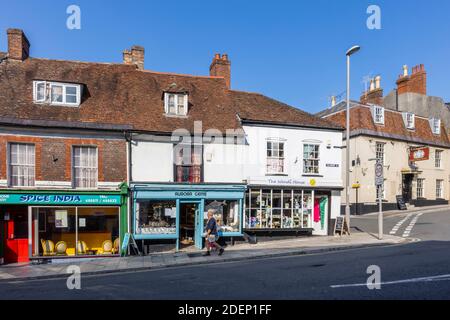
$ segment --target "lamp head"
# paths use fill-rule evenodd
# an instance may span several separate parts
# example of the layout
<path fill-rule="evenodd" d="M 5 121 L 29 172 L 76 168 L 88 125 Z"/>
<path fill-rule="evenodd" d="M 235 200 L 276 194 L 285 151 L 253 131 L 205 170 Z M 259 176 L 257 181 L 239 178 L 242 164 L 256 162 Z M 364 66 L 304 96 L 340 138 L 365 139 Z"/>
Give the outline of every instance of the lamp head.
<path fill-rule="evenodd" d="M 348 56 L 350 56 L 359 51 L 361 48 L 361 47 L 357 45 L 352 47 L 346 52 L 347 57 Z"/>

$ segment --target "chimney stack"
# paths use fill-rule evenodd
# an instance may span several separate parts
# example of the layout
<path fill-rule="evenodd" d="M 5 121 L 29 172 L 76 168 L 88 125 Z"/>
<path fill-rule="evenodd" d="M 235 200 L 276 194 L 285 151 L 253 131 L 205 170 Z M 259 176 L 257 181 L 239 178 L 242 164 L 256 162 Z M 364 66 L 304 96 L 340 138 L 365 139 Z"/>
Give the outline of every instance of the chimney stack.
<path fill-rule="evenodd" d="M 220 55 L 219 53 L 215 54 L 214 58 L 210 66 L 210 76 L 223 77 L 225 80 L 227 88 L 229 89 L 231 84 L 231 61 L 229 61 L 228 56 L 227 54 Z"/>
<path fill-rule="evenodd" d="M 403 75 L 400 75 L 397 81 L 397 88 L 398 94 L 411 93 L 415 93 L 419 94 L 426 95 L 427 91 L 427 75 L 423 64 L 419 65 L 414 67 L 413 66 L 411 75 L 408 75 L 408 69 L 407 65 L 403 66 Z"/>
<path fill-rule="evenodd" d="M 7 29 L 8 43 L 8 59 L 20 61 L 26 60 L 29 56 L 30 43 L 24 33 L 21 29 Z"/>
<path fill-rule="evenodd" d="M 368 91 L 364 92 L 360 99 L 361 103 L 364 104 L 371 104 L 382 105 L 383 101 L 383 90 L 381 87 L 381 76 L 375 76 L 377 77 L 371 79 L 370 82 L 370 86 Z"/>
<path fill-rule="evenodd" d="M 144 70 L 144 61 L 145 51 L 143 47 L 139 46 L 134 46 L 129 50 L 124 50 L 123 53 L 123 63 L 129 65 L 136 65 L 139 70 Z"/>

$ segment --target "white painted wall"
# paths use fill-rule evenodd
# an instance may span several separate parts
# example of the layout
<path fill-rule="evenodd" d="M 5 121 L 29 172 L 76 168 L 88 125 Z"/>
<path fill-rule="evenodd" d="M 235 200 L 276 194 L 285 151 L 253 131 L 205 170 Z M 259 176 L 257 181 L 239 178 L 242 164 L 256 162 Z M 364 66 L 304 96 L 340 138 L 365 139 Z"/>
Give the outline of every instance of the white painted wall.
<path fill-rule="evenodd" d="M 173 152 L 173 144 L 171 143 L 135 141 L 132 148 L 132 177 L 134 181 L 147 182 L 174 182 Z"/>
<path fill-rule="evenodd" d="M 244 126 L 244 130 L 247 135 L 248 149 L 246 155 L 246 162 L 244 166 L 244 178 L 257 183 L 259 179 L 262 182 L 270 178 L 266 175 L 267 139 L 278 138 L 285 140 L 285 172 L 287 179 L 283 178 L 272 177 L 275 181 L 277 179 L 281 180 L 294 179 L 300 181 L 304 181 L 308 186 L 311 178 L 303 176 L 303 144 L 311 143 L 320 145 L 320 159 L 319 176 L 313 177 L 317 186 L 332 187 L 341 187 L 343 184 L 341 174 L 342 150 L 338 148 L 342 147 L 342 133 L 334 131 L 325 131 L 302 129 L 292 129 L 269 127 Z M 336 167 L 329 165 L 339 165 Z"/>
<path fill-rule="evenodd" d="M 245 176 L 244 170 L 245 168 L 246 155 L 248 151 L 248 145 L 214 144 L 208 144 L 204 146 L 204 181 L 208 183 L 216 182 L 217 183 L 242 183 Z"/>

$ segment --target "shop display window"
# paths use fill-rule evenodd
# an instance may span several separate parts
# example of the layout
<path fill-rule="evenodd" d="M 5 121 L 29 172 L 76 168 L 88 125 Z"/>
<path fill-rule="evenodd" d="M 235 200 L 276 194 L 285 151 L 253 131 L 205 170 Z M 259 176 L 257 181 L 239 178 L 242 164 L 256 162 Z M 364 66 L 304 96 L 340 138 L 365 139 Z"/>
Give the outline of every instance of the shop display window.
<path fill-rule="evenodd" d="M 119 209 L 111 207 L 60 207 L 58 208 L 43 207 L 39 208 L 33 208 L 33 247 L 33 256 L 56 256 L 99 255 L 118 254 L 120 243 L 119 236 Z"/>
<path fill-rule="evenodd" d="M 283 229 L 294 228 L 312 228 L 313 201 L 314 191 L 293 190 L 287 189 L 280 190 L 274 189 L 250 189 L 246 195 L 246 216 L 245 227 L 250 229 L 267 228 Z"/>
<path fill-rule="evenodd" d="M 214 216 L 219 226 L 221 231 L 225 233 L 228 232 L 240 232 L 240 223 L 239 216 L 240 214 L 239 201 L 235 200 L 207 200 L 204 207 L 205 213 L 204 215 L 205 219 L 205 224 L 206 226 L 207 215 L 207 211 L 212 208 L 215 212 Z"/>
<path fill-rule="evenodd" d="M 136 202 L 136 233 L 146 235 L 177 234 L 176 225 L 177 214 L 176 201 L 174 200 L 140 200 Z"/>

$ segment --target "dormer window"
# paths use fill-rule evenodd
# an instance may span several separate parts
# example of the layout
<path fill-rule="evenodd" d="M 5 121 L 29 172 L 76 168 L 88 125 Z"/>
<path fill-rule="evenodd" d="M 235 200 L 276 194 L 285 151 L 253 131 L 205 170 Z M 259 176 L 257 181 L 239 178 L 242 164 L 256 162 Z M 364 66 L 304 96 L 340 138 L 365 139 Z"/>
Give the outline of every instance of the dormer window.
<path fill-rule="evenodd" d="M 167 115 L 180 116 L 186 116 L 188 111 L 188 94 L 165 93 L 165 112 Z"/>
<path fill-rule="evenodd" d="M 373 107 L 373 116 L 375 124 L 379 124 L 384 125 L 385 121 L 384 113 L 384 108 L 376 105 L 376 106 Z"/>
<path fill-rule="evenodd" d="M 403 116 L 405 127 L 410 130 L 414 130 L 415 128 L 415 117 L 414 113 L 406 112 L 402 114 L 404 115 Z"/>
<path fill-rule="evenodd" d="M 33 94 L 35 103 L 40 103 L 53 105 L 68 106 L 72 106 L 76 107 L 80 105 L 81 101 L 81 85 L 77 84 L 60 83 L 56 82 L 40 81 L 34 81 L 34 92 Z"/>
<path fill-rule="evenodd" d="M 441 133 L 441 120 L 437 118 L 434 118 L 430 119 L 430 126 L 433 133 L 433 134 L 438 135 L 442 134 Z"/>

